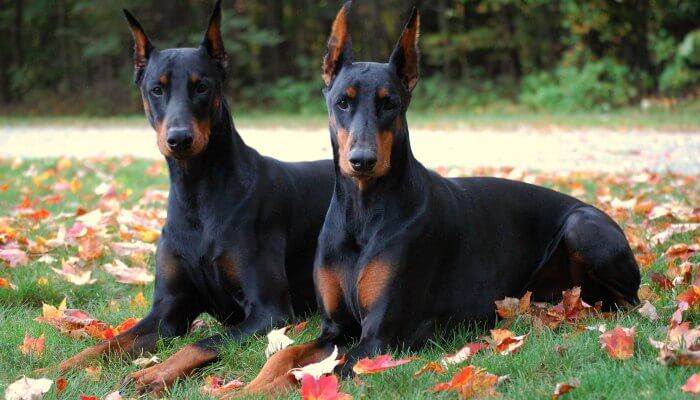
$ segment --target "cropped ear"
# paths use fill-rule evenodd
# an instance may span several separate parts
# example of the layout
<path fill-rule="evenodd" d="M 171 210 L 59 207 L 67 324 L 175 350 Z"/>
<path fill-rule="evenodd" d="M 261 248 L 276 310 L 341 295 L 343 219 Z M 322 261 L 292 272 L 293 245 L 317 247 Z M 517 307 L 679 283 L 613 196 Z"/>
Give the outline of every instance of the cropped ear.
<path fill-rule="evenodd" d="M 330 86 L 333 79 L 338 74 L 345 63 L 352 63 L 353 59 L 352 50 L 352 46 L 347 21 L 352 2 L 348 1 L 343 6 L 338 13 L 333 23 L 327 46 L 327 54 L 324 56 L 322 68 L 322 76 L 326 86 Z"/>
<path fill-rule="evenodd" d="M 221 0 L 217 0 L 215 7 L 211 15 L 208 26 L 201 44 L 206 50 L 210 57 L 214 59 L 224 70 L 227 66 L 228 58 L 224 46 L 221 31 Z"/>
<path fill-rule="evenodd" d="M 138 84 L 151 54 L 155 48 L 151 43 L 148 37 L 138 21 L 135 18 L 127 9 L 122 9 L 131 29 L 134 40 L 134 56 L 135 78 Z"/>
<path fill-rule="evenodd" d="M 408 90 L 412 91 L 416 85 L 418 80 L 418 68 L 419 60 L 418 41 L 420 26 L 420 16 L 418 10 L 414 7 L 409 21 L 403 31 L 401 36 L 392 53 L 389 63 L 395 67 L 397 73 Z"/>

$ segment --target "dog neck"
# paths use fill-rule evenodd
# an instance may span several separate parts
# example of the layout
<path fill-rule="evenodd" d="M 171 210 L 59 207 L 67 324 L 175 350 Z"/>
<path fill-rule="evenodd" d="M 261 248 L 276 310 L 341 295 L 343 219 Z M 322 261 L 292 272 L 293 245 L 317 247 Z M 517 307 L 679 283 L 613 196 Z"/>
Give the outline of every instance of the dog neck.
<path fill-rule="evenodd" d="M 175 194 L 179 203 L 186 207 L 196 207 L 196 204 L 192 204 L 195 199 L 202 198 L 200 195 L 213 197 L 221 193 L 229 193 L 233 191 L 242 191 L 249 181 L 246 177 L 253 166 L 257 152 L 246 145 L 235 128 L 227 101 L 224 99 L 213 121 L 208 145 L 202 153 L 190 159 L 182 160 L 166 157 L 169 173 L 171 198 Z"/>

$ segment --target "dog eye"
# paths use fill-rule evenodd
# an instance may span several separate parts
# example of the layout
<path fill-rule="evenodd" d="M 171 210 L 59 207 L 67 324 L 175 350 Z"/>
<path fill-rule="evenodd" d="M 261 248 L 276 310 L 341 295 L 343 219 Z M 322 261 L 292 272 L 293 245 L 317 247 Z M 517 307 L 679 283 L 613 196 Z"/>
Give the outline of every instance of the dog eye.
<path fill-rule="evenodd" d="M 339 109 L 343 110 L 347 110 L 349 106 L 347 99 L 343 98 L 341 98 L 341 99 L 336 102 L 338 103 L 336 103 Z"/>
<path fill-rule="evenodd" d="M 207 85 L 203 83 L 199 83 L 196 87 L 195 91 L 199 94 L 205 93 L 208 89 L 208 87 Z"/>
<path fill-rule="evenodd" d="M 151 89 L 151 91 L 152 93 L 157 96 L 162 96 L 163 94 L 163 90 L 160 86 L 156 86 Z"/>
<path fill-rule="evenodd" d="M 385 101 L 383 106 L 384 110 L 388 110 L 387 111 L 396 109 L 398 106 L 397 104 L 389 100 Z"/>

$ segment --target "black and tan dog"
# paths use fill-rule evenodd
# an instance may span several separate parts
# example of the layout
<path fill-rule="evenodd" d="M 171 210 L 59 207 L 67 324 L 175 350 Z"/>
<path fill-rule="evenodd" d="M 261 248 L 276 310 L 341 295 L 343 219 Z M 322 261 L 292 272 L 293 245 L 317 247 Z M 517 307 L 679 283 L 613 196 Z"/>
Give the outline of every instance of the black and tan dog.
<path fill-rule="evenodd" d="M 210 20 L 203 42 L 199 48 L 155 49 L 139 24 L 129 12 L 125 12 L 135 40 L 135 80 L 140 89 L 146 114 L 157 135 L 157 144 L 168 163 L 171 183 L 167 219 L 157 248 L 155 290 L 152 309 L 135 327 L 111 340 L 89 348 L 60 364 L 60 370 L 66 370 L 107 352 L 124 351 L 132 354 L 153 349 L 157 340 L 185 334 L 192 321 L 201 313 L 209 313 L 226 326 L 226 333 L 186 347 L 162 363 L 131 375 L 139 391 L 159 391 L 179 377 L 216 358 L 223 339 L 237 341 L 283 324 L 294 315 L 316 307 L 312 274 L 316 240 L 331 197 L 333 185 L 333 168 L 331 160 L 305 163 L 285 163 L 264 157 L 245 145 L 234 127 L 229 107 L 223 93 L 227 57 L 220 32 L 221 10 L 218 2 Z"/>
<path fill-rule="evenodd" d="M 418 79 L 418 54 L 419 16 L 415 9 L 388 63 L 354 62 L 347 25 L 348 2 L 334 21 L 323 69 L 336 174 L 335 192 L 320 236 L 314 272 L 322 316 L 322 334 L 315 342 L 291 347 L 273 356 L 247 390 L 270 391 L 286 383 L 282 377 L 287 369 L 314 361 L 328 354 L 334 345 L 345 346 L 352 343 L 340 372 L 347 375 L 357 359 L 401 345 L 419 346 L 433 335 L 436 327 L 467 321 L 494 321 L 495 300 L 532 291 L 534 300 L 555 300 L 565 289 L 581 285 L 583 298 L 590 302 L 602 300 L 605 307 L 636 304 L 640 273 L 622 230 L 603 212 L 564 194 L 519 182 L 490 178 L 445 179 L 423 167 L 412 154 L 405 114 Z"/>

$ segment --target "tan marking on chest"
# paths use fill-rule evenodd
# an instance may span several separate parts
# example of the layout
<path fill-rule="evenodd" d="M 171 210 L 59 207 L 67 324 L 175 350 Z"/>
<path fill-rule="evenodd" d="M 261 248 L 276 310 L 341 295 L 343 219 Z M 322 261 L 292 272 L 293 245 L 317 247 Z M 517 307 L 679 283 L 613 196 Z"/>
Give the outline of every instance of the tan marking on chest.
<path fill-rule="evenodd" d="M 323 304 L 324 309 L 329 315 L 337 310 L 342 299 L 343 291 L 341 284 L 341 279 L 340 272 L 331 268 L 321 267 L 316 270 L 316 285 Z"/>
<path fill-rule="evenodd" d="M 391 274 L 391 268 L 389 264 L 380 260 L 374 260 L 367 264 L 358 276 L 357 285 L 357 292 L 360 306 L 365 309 L 369 309 L 377 300 L 381 296 L 388 284 Z"/>
<path fill-rule="evenodd" d="M 215 262 L 216 266 L 227 279 L 231 282 L 238 282 L 240 277 L 240 272 L 238 259 L 235 253 L 231 252 L 226 252 L 217 258 Z"/>

